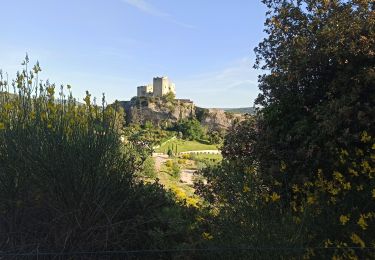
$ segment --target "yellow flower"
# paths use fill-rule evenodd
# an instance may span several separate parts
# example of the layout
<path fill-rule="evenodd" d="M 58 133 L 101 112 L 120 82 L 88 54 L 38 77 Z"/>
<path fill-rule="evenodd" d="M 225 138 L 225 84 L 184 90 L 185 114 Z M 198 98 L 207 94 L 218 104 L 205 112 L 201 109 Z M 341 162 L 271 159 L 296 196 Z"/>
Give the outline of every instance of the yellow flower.
<path fill-rule="evenodd" d="M 372 146 L 372 149 L 375 150 L 375 142 Z"/>
<path fill-rule="evenodd" d="M 341 149 L 341 154 L 345 156 L 348 156 L 349 155 L 347 150 L 343 149 Z"/>
<path fill-rule="evenodd" d="M 350 190 L 351 188 L 351 184 L 352 183 L 348 182 L 343 184 L 343 188 L 346 190 Z"/>
<path fill-rule="evenodd" d="M 359 219 L 357 223 L 363 230 L 366 230 L 368 226 L 365 220 L 365 216 L 361 214 Z"/>
<path fill-rule="evenodd" d="M 213 238 L 213 237 L 210 233 L 206 232 L 203 232 L 202 235 L 203 239 L 208 240 L 212 240 Z"/>
<path fill-rule="evenodd" d="M 353 243 L 358 245 L 363 248 L 365 247 L 365 243 L 364 242 L 357 234 L 353 233 L 352 232 L 351 239 Z"/>
<path fill-rule="evenodd" d="M 196 216 L 196 221 L 200 222 L 204 221 L 204 218 L 203 218 L 199 216 L 197 218 Z"/>
<path fill-rule="evenodd" d="M 324 241 L 325 247 L 329 247 L 333 245 L 333 244 L 330 240 L 329 238 L 327 241 L 326 239 L 325 243 Z"/>
<path fill-rule="evenodd" d="M 250 188 L 245 184 L 243 188 L 243 192 L 246 193 L 250 191 Z"/>
<path fill-rule="evenodd" d="M 367 131 L 363 131 L 360 136 L 361 138 L 361 142 L 365 143 L 371 140 L 371 136 L 369 135 L 368 135 Z"/>
<path fill-rule="evenodd" d="M 359 156 L 363 156 L 364 154 L 363 150 L 361 149 L 356 149 L 356 155 Z"/>
<path fill-rule="evenodd" d="M 281 172 L 285 172 L 285 171 L 287 167 L 286 163 L 283 161 L 281 161 L 280 166 L 280 170 Z"/>
<path fill-rule="evenodd" d="M 348 222 L 350 218 L 349 217 L 345 215 L 341 215 L 339 219 L 342 225 L 344 225 Z"/>
<path fill-rule="evenodd" d="M 293 192 L 297 193 L 298 191 L 299 193 L 299 189 L 297 184 L 294 184 L 292 187 Z"/>
<path fill-rule="evenodd" d="M 274 191 L 270 197 L 273 202 L 274 202 L 280 199 L 280 195 L 279 195 L 276 193 Z"/>
<path fill-rule="evenodd" d="M 373 189 L 372 192 L 372 198 L 374 198 L 375 200 L 375 189 Z"/>
<path fill-rule="evenodd" d="M 5 124 L 0 122 L 0 130 L 1 130 L 5 129 Z"/>
<path fill-rule="evenodd" d="M 343 176 L 340 172 L 336 171 L 334 171 L 333 175 L 335 179 L 339 181 L 340 182 L 344 181 L 343 180 Z"/>
<path fill-rule="evenodd" d="M 313 196 L 308 196 L 307 201 L 308 204 L 311 205 L 315 203 L 315 197 Z"/>
<path fill-rule="evenodd" d="M 358 176 L 358 172 L 355 170 L 351 168 L 348 169 L 348 170 L 350 174 L 352 174 L 354 176 Z"/>
<path fill-rule="evenodd" d="M 12 104 L 8 103 L 7 103 L 4 105 L 4 109 L 7 110 L 13 109 L 11 108 L 13 107 Z"/>
<path fill-rule="evenodd" d="M 293 201 L 290 203 L 293 210 L 293 211 L 297 212 L 297 206 L 295 201 Z"/>

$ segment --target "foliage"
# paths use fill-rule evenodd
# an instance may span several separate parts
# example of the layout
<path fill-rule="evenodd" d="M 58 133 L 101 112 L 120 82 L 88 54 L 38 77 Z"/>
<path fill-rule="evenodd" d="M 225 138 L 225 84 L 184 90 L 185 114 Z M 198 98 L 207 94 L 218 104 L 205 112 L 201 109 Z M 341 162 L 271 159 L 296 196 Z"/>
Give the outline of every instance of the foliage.
<path fill-rule="evenodd" d="M 375 224 L 371 216 L 375 211 L 375 205 L 370 195 L 374 185 L 371 175 L 374 169 L 371 146 L 362 140 L 371 141 L 375 131 L 375 68 L 374 57 L 375 21 L 373 1 L 327 1 L 308 0 L 304 1 L 264 1 L 270 9 L 266 30 L 269 36 L 257 47 L 257 65 L 271 72 L 259 78 L 261 92 L 256 103 L 264 107 L 258 125 L 260 134 L 256 149 L 259 159 L 259 168 L 265 183 L 276 193 L 281 196 L 284 206 L 288 205 L 297 211 L 306 204 L 311 207 L 311 212 L 305 219 L 305 231 L 310 234 L 308 243 L 317 246 L 329 240 L 334 247 L 369 246 L 375 241 L 373 229 Z M 346 217 L 348 213 L 357 221 L 365 219 L 369 226 L 364 229 L 359 225 L 348 228 L 338 222 L 340 214 Z M 355 256 L 357 252 L 340 251 L 344 257 Z M 302 195 L 297 196 L 295 190 L 303 190 Z"/>
<path fill-rule="evenodd" d="M 207 135 L 208 141 L 212 144 L 221 144 L 223 142 L 225 133 L 223 132 L 225 131 L 218 131 L 212 130 L 207 133 Z"/>
<path fill-rule="evenodd" d="M 292 258 L 308 257 L 343 259 L 374 258 L 375 226 L 374 178 L 375 170 L 374 138 L 375 134 L 375 70 L 374 57 L 375 21 L 373 1 L 263 0 L 268 8 L 265 32 L 269 35 L 257 46 L 257 66 L 270 72 L 260 77 L 260 94 L 256 102 L 262 108 L 255 119 L 250 119 L 235 126 L 225 138 L 221 165 L 204 169 L 202 173 L 208 184 L 197 183 L 197 192 L 211 203 L 209 210 L 216 213 L 207 222 L 213 243 L 227 242 L 232 244 L 257 245 L 289 249 L 278 251 L 279 257 Z"/>
<path fill-rule="evenodd" d="M 171 169 L 172 176 L 175 178 L 179 178 L 180 177 L 181 169 L 177 161 L 175 160 L 173 160 L 173 163 Z"/>
<path fill-rule="evenodd" d="M 163 100 L 167 101 L 165 102 L 175 103 L 175 98 L 176 98 L 174 93 L 172 92 L 168 92 L 168 93 L 162 96 Z"/>
<path fill-rule="evenodd" d="M 156 176 L 155 162 L 153 158 L 152 157 L 148 157 L 143 163 L 141 172 L 141 176 L 144 176 L 150 178 L 155 178 Z"/>
<path fill-rule="evenodd" d="M 124 128 L 123 129 L 124 136 L 128 141 L 133 142 L 142 142 L 146 146 L 150 154 L 153 146 L 157 146 L 162 144 L 175 136 L 175 132 L 171 131 L 167 131 L 155 126 L 150 122 L 145 122 L 147 123 L 143 126 L 136 124 L 132 124 Z"/>
<path fill-rule="evenodd" d="M 175 124 L 175 126 L 171 129 L 177 132 L 181 132 L 183 136 L 184 139 L 191 140 L 197 140 L 203 138 L 205 134 L 205 130 L 197 119 L 183 119 L 185 120 L 181 120 Z"/>
<path fill-rule="evenodd" d="M 40 83 L 38 77 L 41 70 L 38 63 L 28 72 L 28 58 L 24 62 L 25 68 L 12 83 L 16 93 L 16 98 L 6 94 L 0 95 L 0 234 L 0 247 L 3 251 L 30 252 L 35 250 L 60 252 L 166 248 L 177 247 L 186 242 L 192 231 L 190 227 L 194 212 L 179 203 L 157 183 L 145 184 L 134 178 L 135 174 L 142 169 L 144 144 L 135 142 L 121 143 L 119 126 L 116 122 L 117 110 L 110 106 L 106 107 L 104 98 L 101 106 L 92 103 L 88 92 L 83 104 L 78 104 L 72 96 L 69 85 L 67 96 L 63 86 L 55 99 L 55 85 L 48 82 Z M 0 92 L 9 92 L 9 85 L 1 76 L 0 85 Z"/>
<path fill-rule="evenodd" d="M 168 157 L 171 157 L 169 158 L 173 157 L 174 154 L 172 148 L 168 147 L 167 153 Z"/>
<path fill-rule="evenodd" d="M 165 164 L 167 168 L 167 170 L 173 178 L 174 178 L 178 179 L 180 176 L 181 169 L 177 160 L 171 159 L 169 160 L 167 160 Z"/>

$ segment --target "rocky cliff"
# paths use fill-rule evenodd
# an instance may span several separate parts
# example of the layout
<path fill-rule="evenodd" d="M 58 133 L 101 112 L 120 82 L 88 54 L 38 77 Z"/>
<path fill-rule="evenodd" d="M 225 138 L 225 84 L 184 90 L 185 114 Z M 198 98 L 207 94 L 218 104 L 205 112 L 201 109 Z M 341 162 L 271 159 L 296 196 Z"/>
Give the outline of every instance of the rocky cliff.
<path fill-rule="evenodd" d="M 201 124 L 209 129 L 215 130 L 226 129 L 230 127 L 233 123 L 237 121 L 241 121 L 243 117 L 244 116 L 240 114 L 228 113 L 221 109 L 204 109 L 207 111 L 205 115 L 201 118 L 200 119 Z"/>
<path fill-rule="evenodd" d="M 169 126 L 182 119 L 186 119 L 197 118 L 201 123 L 201 124 L 209 129 L 214 130 L 226 129 L 232 125 L 234 121 L 241 120 L 242 116 L 239 114 L 228 113 L 221 109 L 209 109 L 197 107 L 195 105 L 191 100 L 181 99 L 168 100 L 164 98 L 134 98 L 129 101 L 121 101 L 120 103 L 124 109 L 126 114 L 126 123 L 132 123 L 145 124 L 147 121 L 160 126 Z"/>

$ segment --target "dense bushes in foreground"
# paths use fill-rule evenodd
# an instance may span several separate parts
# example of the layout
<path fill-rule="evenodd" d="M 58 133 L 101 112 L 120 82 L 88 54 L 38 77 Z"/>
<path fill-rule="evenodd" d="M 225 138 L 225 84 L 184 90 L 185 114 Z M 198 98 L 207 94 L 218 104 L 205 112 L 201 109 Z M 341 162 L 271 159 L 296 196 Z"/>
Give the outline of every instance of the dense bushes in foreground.
<path fill-rule="evenodd" d="M 106 107 L 104 103 L 100 106 L 92 103 L 88 93 L 83 104 L 78 104 L 73 98 L 69 89 L 62 88 L 55 99 L 55 85 L 48 83 L 41 84 L 37 81 L 40 70 L 38 63 L 29 73 L 27 69 L 28 61 L 26 58 L 24 71 L 18 74 L 13 84 L 15 95 L 8 94 L 10 85 L 1 77 L 0 87 L 0 247 L 3 252 L 31 252 L 37 249 L 41 252 L 55 252 L 150 249 L 160 249 L 180 246 L 189 240 L 190 221 L 192 212 L 181 204 L 175 202 L 172 195 L 165 192 L 159 184 L 145 184 L 136 180 L 133 175 L 140 170 L 144 158 L 143 147 L 131 142 L 123 144 L 120 140 L 118 111 L 112 107 Z M 69 91 L 66 96 L 63 91 Z"/>
<path fill-rule="evenodd" d="M 35 66 L 32 72 L 23 71 L 12 84 L 17 95 L 9 95 L 9 85 L 1 78 L 0 114 L 0 248 L 5 251 L 28 252 L 34 250 L 62 252 L 91 250 L 168 249 L 171 254 L 162 257 L 204 258 L 287 259 L 315 258 L 320 259 L 373 259 L 375 255 L 375 70 L 374 48 L 375 30 L 374 2 L 369 0 L 326 1 L 320 0 L 263 0 L 269 9 L 266 24 L 267 37 L 256 49 L 258 66 L 270 72 L 260 77 L 260 95 L 256 103 L 262 107 L 256 118 L 249 118 L 233 126 L 226 137 L 222 148 L 223 160 L 202 170 L 203 177 L 195 186 L 203 201 L 198 213 L 175 200 L 157 184 L 144 184 L 134 177 L 142 169 L 152 168 L 152 163 L 142 165 L 147 155 L 145 144 L 127 137 L 125 144 L 120 142 L 119 127 L 122 121 L 115 106 L 108 107 L 93 105 L 88 94 L 83 105 L 78 105 L 70 94 L 64 97 L 63 89 L 55 100 L 55 86 L 48 83 L 38 84 L 39 65 Z M 153 251 L 153 259 L 161 256 Z"/>
<path fill-rule="evenodd" d="M 212 203 L 208 209 L 218 213 L 208 222 L 213 243 L 271 248 L 279 253 L 278 257 L 350 259 L 371 259 L 375 257 L 375 49 L 375 6 L 373 1 L 267 0 L 263 0 L 269 9 L 265 30 L 268 35 L 256 48 L 257 66 L 270 72 L 260 77 L 260 94 L 256 103 L 262 107 L 255 120 L 249 119 L 235 126 L 226 138 L 223 149 L 223 162 L 220 166 L 204 170 L 203 174 L 207 179 L 207 185 L 198 185 L 199 193 Z"/>

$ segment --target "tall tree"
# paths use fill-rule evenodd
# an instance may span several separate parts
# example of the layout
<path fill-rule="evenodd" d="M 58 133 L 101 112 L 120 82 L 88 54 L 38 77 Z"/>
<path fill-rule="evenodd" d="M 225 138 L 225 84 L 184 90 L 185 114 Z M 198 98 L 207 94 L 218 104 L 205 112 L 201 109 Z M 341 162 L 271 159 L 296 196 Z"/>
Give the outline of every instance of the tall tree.
<path fill-rule="evenodd" d="M 261 93 L 255 102 L 264 108 L 259 125 L 263 133 L 260 147 L 261 155 L 261 168 L 270 173 L 275 169 L 279 169 L 280 162 L 284 161 L 292 171 L 290 177 L 301 178 L 301 173 L 319 167 L 333 167 L 338 147 L 349 150 L 360 145 L 360 134 L 364 131 L 374 133 L 375 111 L 375 47 L 375 25 L 374 2 L 369 0 L 353 0 L 349 1 L 329 0 L 263 0 L 269 8 L 265 31 L 268 35 L 255 50 L 257 55 L 256 67 L 270 72 L 260 77 L 260 86 Z"/>

